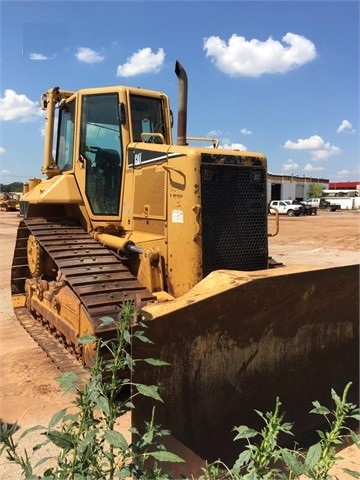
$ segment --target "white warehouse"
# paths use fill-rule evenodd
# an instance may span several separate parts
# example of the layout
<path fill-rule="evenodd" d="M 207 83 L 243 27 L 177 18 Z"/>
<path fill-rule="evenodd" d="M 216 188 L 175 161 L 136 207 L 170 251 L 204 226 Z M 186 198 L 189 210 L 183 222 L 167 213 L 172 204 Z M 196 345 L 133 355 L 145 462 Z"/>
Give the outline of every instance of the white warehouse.
<path fill-rule="evenodd" d="M 325 189 L 329 189 L 329 181 L 328 179 L 291 175 L 279 175 L 268 173 L 267 178 L 267 196 L 268 202 L 272 200 L 298 200 L 300 201 L 308 199 L 308 189 L 310 184 L 320 184 Z"/>

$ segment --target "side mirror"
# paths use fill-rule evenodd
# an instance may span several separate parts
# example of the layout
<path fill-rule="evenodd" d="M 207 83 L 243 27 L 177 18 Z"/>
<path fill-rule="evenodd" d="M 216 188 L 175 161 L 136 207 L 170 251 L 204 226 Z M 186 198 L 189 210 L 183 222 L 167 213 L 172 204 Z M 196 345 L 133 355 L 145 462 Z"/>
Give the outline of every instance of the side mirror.
<path fill-rule="evenodd" d="M 41 108 L 42 110 L 46 110 L 47 108 L 48 101 L 47 100 L 47 95 L 46 93 L 42 95 L 40 99 Z"/>
<path fill-rule="evenodd" d="M 174 121 L 173 117 L 173 113 L 171 109 L 170 111 L 170 124 L 172 129 L 173 127 Z"/>
<path fill-rule="evenodd" d="M 118 109 L 119 111 L 119 119 L 121 124 L 124 125 L 126 124 L 126 113 L 125 104 L 122 102 L 121 102 Z"/>

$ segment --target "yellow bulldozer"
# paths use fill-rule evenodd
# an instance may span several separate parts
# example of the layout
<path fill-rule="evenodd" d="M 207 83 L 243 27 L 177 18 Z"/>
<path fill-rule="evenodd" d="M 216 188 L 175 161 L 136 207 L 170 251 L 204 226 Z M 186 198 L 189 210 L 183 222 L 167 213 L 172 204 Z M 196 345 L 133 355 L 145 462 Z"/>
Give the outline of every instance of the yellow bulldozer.
<path fill-rule="evenodd" d="M 13 193 L 1 192 L 0 195 L 0 211 L 14 211 L 18 209 L 19 205 L 19 200 L 20 194 Z"/>
<path fill-rule="evenodd" d="M 351 380 L 356 397 L 358 388 L 359 332 L 359 265 L 326 269 L 281 266 L 268 257 L 267 159 L 262 153 L 220 149 L 217 139 L 188 137 L 187 132 L 187 75 L 180 63 L 176 62 L 175 70 L 178 80 L 177 141 L 172 140 L 173 118 L 168 97 L 162 92 L 122 86 L 84 89 L 74 92 L 52 87 L 40 99 L 46 114 L 46 130 L 42 173 L 46 176 L 23 196 L 20 208 L 20 220 L 12 269 L 12 299 L 14 309 L 20 321 L 30 317 L 47 326 L 88 365 L 93 357 L 92 346 L 79 346 L 76 339 L 88 332 L 104 338 L 112 334 L 109 326 L 101 326 L 101 317 L 111 316 L 116 320 L 124 300 L 134 301 L 148 327 L 147 334 L 154 344 L 139 346 L 136 357 L 143 354 L 168 361 L 171 367 L 155 370 L 145 367 L 138 373 L 140 380 L 163 384 L 164 404 L 157 408 L 157 420 L 178 439 L 203 458 L 231 460 L 234 456 L 233 427 L 242 423 L 251 424 L 257 417 L 253 409 L 265 411 L 274 406 L 276 396 L 280 397 L 297 434 L 302 437 L 312 431 L 315 425 L 308 413 L 312 400 L 329 401 L 331 388 L 341 389 Z M 151 403 L 146 403 L 134 413 L 136 418 L 145 417 Z"/>

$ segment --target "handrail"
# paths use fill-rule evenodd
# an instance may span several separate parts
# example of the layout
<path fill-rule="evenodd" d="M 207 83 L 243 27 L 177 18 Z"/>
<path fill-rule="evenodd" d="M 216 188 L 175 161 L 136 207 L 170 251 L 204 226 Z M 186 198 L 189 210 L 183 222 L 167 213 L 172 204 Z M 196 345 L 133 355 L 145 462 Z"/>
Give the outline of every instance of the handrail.
<path fill-rule="evenodd" d="M 268 233 L 268 237 L 272 237 L 276 236 L 279 232 L 279 212 L 277 208 L 271 206 L 270 205 L 269 210 L 273 210 L 275 213 L 275 219 L 276 229 L 275 233 Z"/>
<path fill-rule="evenodd" d="M 208 141 L 213 143 L 213 147 L 216 148 L 218 148 L 219 144 L 219 140 L 217 138 L 205 137 L 186 137 L 187 140 L 194 141 Z"/>

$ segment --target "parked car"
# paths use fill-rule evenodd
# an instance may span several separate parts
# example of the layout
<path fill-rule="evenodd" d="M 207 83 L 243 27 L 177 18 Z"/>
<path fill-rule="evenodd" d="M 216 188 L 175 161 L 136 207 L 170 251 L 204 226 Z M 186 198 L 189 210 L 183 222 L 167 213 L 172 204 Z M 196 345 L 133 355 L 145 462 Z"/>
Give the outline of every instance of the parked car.
<path fill-rule="evenodd" d="M 285 214 L 289 216 L 299 216 L 302 214 L 303 210 L 303 206 L 299 204 L 297 204 L 287 203 L 293 201 L 276 200 L 272 200 L 269 204 L 269 212 L 270 214 L 274 213 L 274 211 L 270 211 L 274 208 L 280 213 L 278 214 Z"/>

